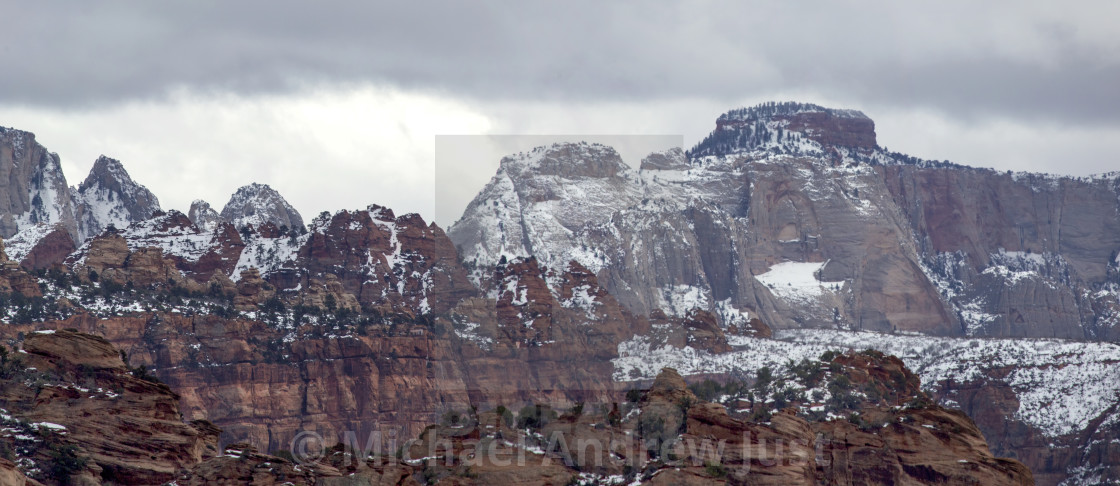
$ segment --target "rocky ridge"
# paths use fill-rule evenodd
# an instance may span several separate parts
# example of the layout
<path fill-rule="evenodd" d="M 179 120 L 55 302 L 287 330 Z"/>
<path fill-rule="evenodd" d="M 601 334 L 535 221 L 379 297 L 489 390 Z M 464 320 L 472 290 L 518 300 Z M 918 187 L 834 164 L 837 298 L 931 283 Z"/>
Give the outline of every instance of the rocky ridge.
<path fill-rule="evenodd" d="M 561 416 L 545 405 L 528 405 L 516 415 L 501 407 L 485 411 L 455 411 L 403 444 L 394 458 L 378 445 L 342 442 L 328 449 L 323 441 L 300 453 L 262 454 L 248 442 L 217 447 L 219 428 L 203 420 L 184 423 L 178 411 L 178 397 L 143 368 L 130 368 L 116 349 L 102 338 L 67 330 L 32 332 L 20 343 L 21 351 L 0 353 L 0 396 L 2 400 L 0 445 L 10 458 L 0 461 L 0 476 L 9 484 L 280 484 L 331 485 L 354 484 L 542 484 L 895 484 L 901 481 L 933 482 L 983 480 L 991 484 L 1032 484 L 1030 472 L 1017 462 L 993 458 L 968 417 L 929 404 L 890 408 L 867 403 L 858 406 L 864 416 L 887 425 L 868 427 L 862 422 L 805 420 L 791 410 L 777 412 L 766 424 L 734 417 L 721 405 L 698 399 L 675 370 L 663 369 L 649 390 L 635 394 L 632 400 L 595 409 L 580 403 Z M 894 387 L 893 376 L 913 385 L 900 387 L 894 402 L 925 399 L 914 378 L 897 360 L 867 354 L 838 356 L 820 364 L 863 386 Z"/>

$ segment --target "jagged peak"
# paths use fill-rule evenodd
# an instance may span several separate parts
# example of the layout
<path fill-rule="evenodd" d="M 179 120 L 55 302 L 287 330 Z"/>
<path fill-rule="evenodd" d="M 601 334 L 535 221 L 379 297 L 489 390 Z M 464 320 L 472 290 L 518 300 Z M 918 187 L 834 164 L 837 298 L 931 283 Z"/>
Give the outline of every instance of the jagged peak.
<path fill-rule="evenodd" d="M 521 152 L 504 157 L 500 164 L 500 169 L 513 177 L 527 172 L 542 175 L 552 175 L 568 178 L 588 177 L 601 178 L 612 177 L 629 169 L 614 148 L 603 144 L 581 141 L 579 142 L 560 142 L 537 147 L 527 152 Z"/>
<path fill-rule="evenodd" d="M 259 226 L 265 223 L 270 222 L 277 226 L 303 227 L 303 219 L 297 210 L 277 191 L 267 184 L 257 183 L 251 183 L 237 189 L 223 208 L 220 214 L 221 218 L 232 223 L 239 228 L 245 226 Z"/>
<path fill-rule="evenodd" d="M 114 181 L 123 186 L 126 185 L 141 186 L 135 183 L 123 165 L 119 160 L 101 155 L 96 160 L 87 177 L 78 188 L 79 192 L 84 192 L 94 185 L 99 183 L 104 184 Z"/>
<path fill-rule="evenodd" d="M 96 160 L 87 177 L 76 189 L 72 189 L 73 201 L 78 221 L 79 239 L 84 240 L 94 236 L 111 225 L 122 229 L 135 222 L 147 219 L 161 211 L 159 200 L 149 189 L 133 180 L 120 161 L 102 154 Z"/>

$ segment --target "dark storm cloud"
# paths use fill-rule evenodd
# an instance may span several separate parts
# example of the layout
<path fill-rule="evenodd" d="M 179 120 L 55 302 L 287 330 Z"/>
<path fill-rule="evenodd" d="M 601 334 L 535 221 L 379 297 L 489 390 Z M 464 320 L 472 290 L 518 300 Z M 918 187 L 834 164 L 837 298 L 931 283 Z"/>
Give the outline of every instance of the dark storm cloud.
<path fill-rule="evenodd" d="M 482 100 L 629 101 L 693 98 L 728 101 L 774 92 L 813 92 L 854 105 L 934 109 L 957 116 L 1046 117 L 1068 121 L 1120 123 L 1120 65 L 1116 39 L 1107 23 L 1095 26 L 1092 19 L 1112 17 L 1108 3 L 1056 11 L 1026 3 L 981 6 L 940 1 L 936 7 L 918 8 L 897 2 L 868 3 L 738 3 L 464 2 L 211 2 L 21 3 L 6 8 L 8 21 L 0 31 L 0 102 L 69 107 L 161 96 L 176 88 L 241 93 L 284 92 L 317 83 L 379 83 Z"/>

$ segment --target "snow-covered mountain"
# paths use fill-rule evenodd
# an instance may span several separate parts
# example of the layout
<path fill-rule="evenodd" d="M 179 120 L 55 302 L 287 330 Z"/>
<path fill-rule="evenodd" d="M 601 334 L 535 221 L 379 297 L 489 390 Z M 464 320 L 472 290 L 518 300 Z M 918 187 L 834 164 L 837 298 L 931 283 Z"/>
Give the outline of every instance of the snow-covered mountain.
<path fill-rule="evenodd" d="M 222 219 L 230 222 L 239 228 L 250 225 L 258 227 L 266 223 L 271 223 L 277 227 L 304 228 L 304 223 L 302 217 L 279 193 L 266 184 L 254 183 L 241 187 L 233 194 L 220 213 Z"/>
<path fill-rule="evenodd" d="M 144 220 L 161 210 L 158 198 L 145 187 L 133 181 L 119 161 L 102 155 L 98 158 L 86 179 L 75 189 L 71 188 L 78 225 L 78 240 L 83 241 L 98 234 L 111 225 L 121 230 L 134 222 Z"/>
<path fill-rule="evenodd" d="M 597 272 L 603 265 L 601 256 L 583 254 L 575 231 L 588 225 L 606 220 L 620 209 L 637 201 L 640 195 L 637 174 L 623 162 L 615 149 L 598 144 L 564 143 L 536 149 L 503 158 L 497 173 L 467 207 L 462 218 L 448 232 L 461 249 L 465 259 L 492 266 L 503 256 L 518 257 L 534 255 L 552 268 L 564 268 L 569 260 L 576 260 Z"/>
<path fill-rule="evenodd" d="M 17 261 L 29 255 L 42 239 L 58 230 L 70 237 L 70 244 L 60 246 L 61 241 L 54 237 L 49 248 L 36 253 L 37 257 L 51 256 L 57 257 L 111 225 L 120 228 L 148 218 L 160 210 L 158 199 L 146 188 L 132 180 L 119 161 L 103 156 L 97 160 L 84 182 L 76 188 L 68 186 L 57 154 L 49 152 L 35 140 L 34 134 L 19 130 L 0 127 L 0 174 L 5 174 L 0 183 L 0 237 L 9 238 Z"/>
<path fill-rule="evenodd" d="M 717 120 L 715 132 L 685 154 L 679 150 L 650 155 L 637 171 L 610 161 L 610 149 L 579 150 L 569 145 L 555 145 L 504 159 L 497 173 L 448 232 L 467 262 L 488 269 L 503 257 L 532 255 L 551 268 L 562 268 L 572 259 L 591 269 L 618 299 L 639 314 L 658 308 L 672 314 L 695 306 L 714 311 L 730 308 L 758 316 L 775 328 L 823 327 L 886 331 L 912 331 L 941 335 L 1059 337 L 1098 339 L 1120 339 L 1120 304 L 1115 256 L 1120 246 L 1120 178 L 1116 174 L 1087 178 L 1003 173 L 917 159 L 883 149 L 875 142 L 874 123 L 860 112 L 796 103 L 772 103 L 727 112 Z M 605 166 L 612 170 L 595 172 L 583 168 Z"/>

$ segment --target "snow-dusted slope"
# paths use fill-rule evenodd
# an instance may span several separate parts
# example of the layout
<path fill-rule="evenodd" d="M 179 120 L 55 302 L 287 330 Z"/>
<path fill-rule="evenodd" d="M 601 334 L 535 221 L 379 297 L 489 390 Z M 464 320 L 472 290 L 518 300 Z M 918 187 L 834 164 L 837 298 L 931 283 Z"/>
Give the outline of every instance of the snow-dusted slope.
<path fill-rule="evenodd" d="M 98 234 L 111 225 L 121 230 L 134 222 L 147 219 L 160 210 L 159 199 L 145 187 L 132 179 L 119 161 L 102 155 L 97 160 L 84 182 L 79 186 L 71 190 L 78 223 L 79 240 L 83 241 Z"/>
<path fill-rule="evenodd" d="M 760 368 L 768 367 L 776 378 L 794 381 L 789 368 L 805 359 L 813 361 L 827 351 L 858 351 L 872 349 L 901 358 L 909 369 L 921 376 L 922 388 L 946 407 L 964 410 L 977 421 L 997 455 L 1025 457 L 1035 447 L 1064 460 L 1047 466 L 1047 471 L 1035 470 L 1035 474 L 1070 476 L 1064 484 L 1112 484 L 1092 480 L 1111 468 L 1106 451 L 1117 444 L 1120 421 L 1120 344 L 1092 343 L 1053 339 L 997 339 L 951 338 L 826 330 L 784 330 L 769 339 L 735 336 L 730 339 L 734 351 L 718 355 L 690 347 L 656 346 L 647 337 L 636 337 L 618 345 L 619 357 L 614 360 L 614 378 L 619 381 L 652 380 L 663 367 L 672 367 L 684 375 L 724 374 L 752 378 Z"/>
<path fill-rule="evenodd" d="M 54 226 L 43 223 L 39 224 L 28 226 L 15 235 L 9 238 L 4 240 L 5 250 L 6 254 L 12 261 L 19 262 L 23 260 L 31 251 L 38 242 L 54 230 Z"/>
<path fill-rule="evenodd" d="M 266 184 L 253 183 L 242 187 L 237 190 L 223 208 L 220 214 L 223 219 L 232 223 L 235 227 L 239 228 L 251 225 L 258 228 L 265 223 L 271 223 L 277 227 L 304 228 L 304 223 L 302 217 L 279 193 Z"/>
<path fill-rule="evenodd" d="M 927 336 L 821 330 L 787 330 L 778 332 L 774 339 L 733 337 L 734 352 L 715 354 L 687 347 L 662 346 L 652 349 L 644 338 L 636 338 L 619 345 L 619 357 L 615 361 L 615 380 L 626 381 L 652 379 L 664 367 L 673 367 L 684 375 L 739 372 L 751 376 L 758 368 L 769 367 L 779 375 L 792 362 L 816 358 L 829 349 L 839 351 L 873 349 L 901 358 L 910 369 L 921 376 L 924 388 L 935 393 L 944 382 L 963 384 L 996 377 L 1015 391 L 1020 402 L 1017 418 L 1054 437 L 1081 430 L 1116 403 L 1120 388 L 1120 345 L 1109 343 L 1089 343 L 1060 340 L 941 338 Z M 942 398 L 948 406 L 959 407 L 950 394 Z"/>

